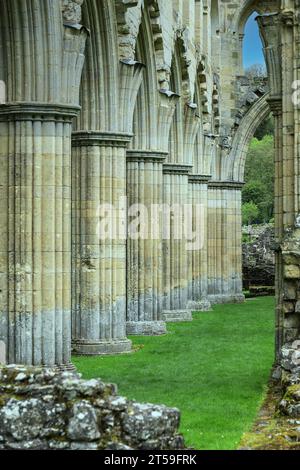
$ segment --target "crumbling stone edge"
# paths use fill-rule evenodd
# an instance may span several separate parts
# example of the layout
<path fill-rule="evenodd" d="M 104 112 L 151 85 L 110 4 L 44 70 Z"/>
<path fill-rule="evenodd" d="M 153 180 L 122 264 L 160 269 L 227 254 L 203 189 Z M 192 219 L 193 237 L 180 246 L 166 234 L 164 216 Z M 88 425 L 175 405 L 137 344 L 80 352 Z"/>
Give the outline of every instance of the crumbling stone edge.
<path fill-rule="evenodd" d="M 9 365 L 0 367 L 0 450 L 13 449 L 44 450 L 184 450 L 184 439 L 178 432 L 180 417 L 179 410 L 161 405 L 141 404 L 117 395 L 116 385 L 103 383 L 100 379 L 83 380 L 77 372 L 60 372 L 49 369 Z"/>

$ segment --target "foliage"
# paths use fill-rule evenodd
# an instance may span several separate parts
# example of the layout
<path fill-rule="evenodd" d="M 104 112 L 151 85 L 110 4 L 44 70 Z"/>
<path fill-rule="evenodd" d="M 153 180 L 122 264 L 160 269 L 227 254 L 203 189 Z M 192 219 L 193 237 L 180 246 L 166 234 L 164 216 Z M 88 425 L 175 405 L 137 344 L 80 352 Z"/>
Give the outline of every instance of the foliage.
<path fill-rule="evenodd" d="M 259 215 L 259 210 L 257 206 L 254 202 L 250 201 L 251 202 L 247 202 L 242 205 L 242 217 L 243 225 L 250 225 L 256 222 L 257 222 Z"/>
<path fill-rule="evenodd" d="M 267 223 L 273 218 L 274 210 L 274 181 L 275 177 L 274 162 L 274 137 L 271 135 L 266 135 L 260 140 L 254 138 L 250 145 L 246 161 L 245 172 L 245 185 L 243 189 L 243 216 L 245 216 L 244 224 L 248 216 L 254 223 Z M 258 210 L 258 215 L 256 215 L 254 204 Z"/>
<path fill-rule="evenodd" d="M 274 133 L 274 117 L 271 115 L 269 115 L 262 123 L 257 129 L 254 135 L 254 137 L 258 139 L 258 140 L 262 140 L 266 135 L 273 135 Z"/>
<path fill-rule="evenodd" d="M 242 236 L 242 242 L 243 244 L 247 244 L 252 242 L 251 236 L 248 234 L 243 233 Z"/>
<path fill-rule="evenodd" d="M 274 301 L 272 297 L 262 297 L 240 304 L 215 306 L 213 314 L 209 312 L 195 313 L 193 323 L 168 324 L 169 335 L 157 337 L 137 337 L 132 339 L 137 352 L 118 356 L 102 357 L 86 357 L 74 358 L 74 363 L 86 379 L 100 376 L 103 380 L 118 384 L 120 393 L 138 401 L 163 404 L 180 408 L 182 413 L 181 430 L 188 446 L 198 449 L 229 450 L 237 448 L 242 434 L 250 429 L 263 398 L 273 360 L 274 340 L 274 323 L 273 319 Z"/>

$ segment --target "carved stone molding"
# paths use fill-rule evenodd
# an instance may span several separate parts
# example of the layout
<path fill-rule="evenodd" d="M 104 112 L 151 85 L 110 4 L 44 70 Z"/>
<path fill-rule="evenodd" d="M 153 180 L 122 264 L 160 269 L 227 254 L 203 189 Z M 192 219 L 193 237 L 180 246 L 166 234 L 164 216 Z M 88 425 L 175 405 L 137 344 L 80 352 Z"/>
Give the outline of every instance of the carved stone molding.
<path fill-rule="evenodd" d="M 211 189 L 218 189 L 237 190 L 242 190 L 244 184 L 243 182 L 233 181 L 209 181 L 208 183 L 208 187 Z"/>

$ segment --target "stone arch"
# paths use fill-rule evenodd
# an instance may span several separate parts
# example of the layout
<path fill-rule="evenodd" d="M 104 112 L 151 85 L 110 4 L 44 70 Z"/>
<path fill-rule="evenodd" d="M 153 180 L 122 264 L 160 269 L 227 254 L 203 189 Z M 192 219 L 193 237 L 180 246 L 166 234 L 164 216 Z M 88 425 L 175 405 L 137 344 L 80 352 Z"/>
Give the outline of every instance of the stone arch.
<path fill-rule="evenodd" d="M 158 149 L 157 137 L 158 131 L 157 125 L 158 117 L 158 95 L 157 76 L 155 54 L 155 40 L 152 33 L 152 27 L 151 20 L 148 8 L 144 7 L 140 28 L 136 43 L 136 59 L 145 65 L 144 75 L 138 95 L 134 113 L 133 130 L 134 135 L 130 147 L 132 149 L 144 149 L 142 150 Z"/>
<path fill-rule="evenodd" d="M 211 0 L 211 32 L 213 37 L 215 34 L 219 34 L 220 24 L 219 4 L 219 0 Z"/>
<path fill-rule="evenodd" d="M 210 20 L 211 22 L 211 37 L 212 59 L 212 63 L 215 68 L 219 69 L 220 65 L 220 9 L 219 0 L 211 0 Z"/>
<path fill-rule="evenodd" d="M 195 88 L 195 98 L 194 100 L 197 105 L 197 113 L 200 118 L 200 122 L 194 145 L 193 166 L 194 164 L 193 173 L 198 174 L 206 175 L 210 174 L 211 158 L 211 139 L 207 135 L 211 129 L 211 114 L 209 105 L 207 75 L 206 62 L 205 57 L 201 57 L 197 70 Z"/>
<path fill-rule="evenodd" d="M 86 54 L 86 58 L 81 85 L 80 99 L 82 110 L 77 121 L 77 129 L 104 130 L 117 130 L 118 124 L 116 117 L 118 110 L 118 60 L 119 56 L 118 52 L 117 31 L 114 19 L 114 8 L 109 0 L 103 0 L 100 2 L 96 0 L 85 0 L 82 10 L 82 18 L 83 22 L 91 32 L 90 37 L 87 43 Z"/>
<path fill-rule="evenodd" d="M 250 15 L 256 11 L 260 14 L 265 14 L 277 12 L 280 8 L 280 0 L 258 0 L 260 1 L 254 0 L 245 0 L 240 3 L 239 7 L 237 8 L 233 17 L 232 24 L 233 31 L 243 34 L 246 23 Z"/>
<path fill-rule="evenodd" d="M 243 49 L 244 32 L 246 24 L 250 16 L 255 12 L 259 14 L 265 14 L 277 12 L 280 8 L 280 0 L 269 0 L 265 1 L 259 0 L 245 0 L 242 2 L 240 2 L 232 18 L 231 22 L 231 28 L 236 38 L 238 46 L 238 53 L 240 57 L 239 64 L 240 69 L 240 73 L 243 73 L 242 48 Z"/>
<path fill-rule="evenodd" d="M 182 89 L 183 85 L 182 74 L 182 63 L 180 55 L 180 47 L 176 43 L 171 67 L 170 88 L 175 91 L 180 97 L 180 98 L 176 107 L 171 128 L 169 139 L 169 159 L 173 162 L 171 163 L 176 163 L 176 159 L 178 154 L 183 153 L 183 110 Z"/>
<path fill-rule="evenodd" d="M 265 94 L 250 108 L 248 112 L 243 118 L 233 138 L 232 147 L 228 161 L 227 171 L 226 171 L 228 180 L 233 181 L 238 181 L 243 182 L 245 165 L 248 149 L 252 138 L 257 128 L 266 118 L 270 113 L 270 108 L 268 102 L 269 95 Z"/>
<path fill-rule="evenodd" d="M 171 68 L 170 85 L 171 90 L 173 90 L 180 96 L 175 111 L 171 128 L 169 143 L 169 157 L 172 163 L 177 163 L 177 157 L 181 158 L 185 151 L 185 146 L 187 134 L 191 130 L 187 121 L 193 112 L 191 110 L 196 108 L 192 98 L 192 93 L 190 83 L 190 74 L 189 69 L 190 63 L 187 57 L 187 52 L 184 39 L 179 31 L 175 44 Z"/>

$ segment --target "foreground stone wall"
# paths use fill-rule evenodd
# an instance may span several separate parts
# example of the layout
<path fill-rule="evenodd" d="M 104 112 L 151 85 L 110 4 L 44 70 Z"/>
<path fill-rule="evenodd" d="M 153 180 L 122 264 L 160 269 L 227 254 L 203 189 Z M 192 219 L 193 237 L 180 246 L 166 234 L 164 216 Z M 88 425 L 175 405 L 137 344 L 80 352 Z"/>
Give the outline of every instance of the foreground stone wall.
<path fill-rule="evenodd" d="M 29 368 L 13 365 L 0 368 L 0 449 L 53 450 L 124 450 L 159 449 L 172 450 L 184 448 L 184 442 L 178 431 L 180 417 L 179 410 L 156 405 L 137 403 L 118 396 L 116 386 L 95 379 L 88 381 L 81 380 L 78 374 L 69 372 L 57 373 L 49 369 Z"/>

